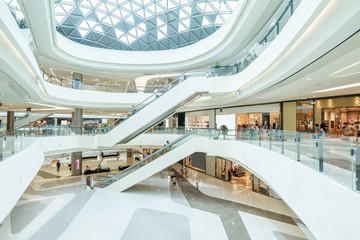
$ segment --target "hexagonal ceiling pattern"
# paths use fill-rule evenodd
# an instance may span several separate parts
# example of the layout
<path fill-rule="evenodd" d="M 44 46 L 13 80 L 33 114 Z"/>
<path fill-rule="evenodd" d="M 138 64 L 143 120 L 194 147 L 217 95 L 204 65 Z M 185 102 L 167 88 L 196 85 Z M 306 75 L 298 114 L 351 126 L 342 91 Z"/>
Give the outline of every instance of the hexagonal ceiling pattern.
<path fill-rule="evenodd" d="M 179 48 L 193 44 L 207 37 L 216 31 L 229 17 L 236 6 L 241 0 L 129 0 L 54 0 L 56 28 L 59 33 L 74 41 L 85 45 L 102 48 L 133 51 L 153 51 Z"/>

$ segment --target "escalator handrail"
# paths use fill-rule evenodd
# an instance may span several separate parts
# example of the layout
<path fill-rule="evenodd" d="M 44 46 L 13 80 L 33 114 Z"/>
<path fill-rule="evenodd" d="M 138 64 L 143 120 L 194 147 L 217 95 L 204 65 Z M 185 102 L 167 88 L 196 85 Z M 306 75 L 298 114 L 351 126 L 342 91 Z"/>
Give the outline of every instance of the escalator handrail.
<path fill-rule="evenodd" d="M 220 134 L 220 130 L 218 129 L 205 128 L 203 129 L 196 129 L 190 132 L 183 135 L 172 142 L 166 145 L 152 154 L 148 156 L 140 161 L 132 165 L 124 170 L 105 180 L 96 181 L 99 182 L 102 184 L 105 184 L 106 182 L 111 181 L 117 176 L 120 176 L 127 173 L 139 165 L 147 161 L 156 155 L 167 149 L 177 143 L 188 137 L 190 137 L 189 136 L 201 131 L 207 131 L 209 134 L 210 136 L 211 131 L 214 131 L 216 133 L 213 137 L 215 140 Z"/>
<path fill-rule="evenodd" d="M 120 124 L 120 119 L 125 119 L 124 121 L 130 117 L 128 117 L 124 118 L 130 114 L 131 114 L 131 116 L 135 114 L 139 111 L 145 106 L 161 96 L 172 88 L 178 85 L 179 84 L 173 84 L 177 81 L 185 81 L 186 79 L 185 75 L 193 72 L 195 73 L 190 75 L 193 76 L 202 76 L 211 74 L 210 69 L 206 68 L 207 69 L 203 69 L 191 70 L 186 72 L 182 74 L 181 75 L 158 91 L 154 93 L 150 96 L 137 105 L 132 109 L 125 113 L 121 115 L 121 116 L 108 126 L 103 128 L 93 128 L 93 134 L 96 134 L 96 130 L 106 129 L 110 129 L 116 126 L 116 124 Z M 146 104 L 141 107 L 139 107 L 151 98 L 153 98 L 153 100 Z M 134 114 L 133 112 L 134 108 L 135 110 Z M 157 97 L 155 96 L 160 95 Z"/>

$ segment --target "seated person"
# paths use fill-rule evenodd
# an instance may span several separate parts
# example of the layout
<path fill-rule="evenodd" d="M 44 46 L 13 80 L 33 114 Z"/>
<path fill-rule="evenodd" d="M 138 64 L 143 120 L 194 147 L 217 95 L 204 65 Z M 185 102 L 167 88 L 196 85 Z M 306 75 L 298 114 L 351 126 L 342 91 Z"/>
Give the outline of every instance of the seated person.
<path fill-rule="evenodd" d="M 89 171 L 90 170 L 89 166 L 86 166 L 85 171 Z"/>
<path fill-rule="evenodd" d="M 101 165 L 98 165 L 96 169 L 97 172 L 100 172 L 101 170 Z"/>

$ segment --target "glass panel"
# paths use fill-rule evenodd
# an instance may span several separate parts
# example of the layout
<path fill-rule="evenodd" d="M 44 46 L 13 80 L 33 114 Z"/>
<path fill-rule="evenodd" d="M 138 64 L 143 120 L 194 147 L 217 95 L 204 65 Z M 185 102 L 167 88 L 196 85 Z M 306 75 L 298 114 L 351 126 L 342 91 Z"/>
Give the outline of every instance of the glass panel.
<path fill-rule="evenodd" d="M 122 122 L 126 121 L 129 118 L 134 115 L 143 108 L 160 97 L 165 93 L 175 87 L 180 83 L 191 77 L 205 76 L 209 76 L 209 74 L 210 74 L 208 69 L 203 70 L 199 69 L 201 70 L 195 70 L 189 71 L 183 74 L 167 85 L 159 90 L 156 89 L 156 90 L 153 95 L 152 95 L 139 104 L 135 106 L 132 106 L 132 109 L 118 118 L 118 119 L 105 128 L 94 128 L 93 130 L 93 134 L 102 134 L 106 133 L 116 126 Z"/>
<path fill-rule="evenodd" d="M 99 47 L 111 49 L 137 51 L 149 51 L 171 49 L 187 46 L 207 37 L 214 33 L 226 20 L 238 3 L 242 4 L 243 0 L 228 0 L 224 3 L 220 4 L 218 0 L 203 0 L 199 1 L 195 0 L 179 1 L 142 1 L 132 2 L 124 1 L 120 2 L 112 1 L 104 1 L 104 3 L 90 4 L 87 0 L 71 2 L 64 0 L 54 0 L 56 29 L 61 34 L 73 41 L 95 47 Z"/>
<path fill-rule="evenodd" d="M 245 56 L 236 63 L 229 66 L 222 66 L 218 63 L 214 63 L 214 65 L 211 69 L 213 76 L 224 76 L 229 75 L 236 74 L 242 71 L 262 53 L 278 35 L 284 27 L 294 12 L 301 0 L 294 1 L 290 0 L 284 2 L 279 8 L 275 14 L 272 22 L 263 29 L 264 34 L 260 36 L 262 36 L 254 45 Z"/>
<path fill-rule="evenodd" d="M 164 155 L 168 152 L 178 147 L 192 139 L 199 136 L 204 137 L 208 137 L 213 139 L 218 138 L 219 134 L 219 130 L 215 129 L 198 129 L 192 131 L 167 145 L 139 162 L 135 164 L 123 171 L 105 180 L 101 180 L 96 182 L 96 186 L 102 187 L 106 187 L 112 183 L 117 181 L 134 172 L 149 163 L 155 160 Z"/>
<path fill-rule="evenodd" d="M 345 141 L 340 138 L 333 135 L 322 133 L 296 132 L 270 129 L 266 130 L 240 128 L 234 135 L 235 130 L 229 130 L 229 137 L 225 138 L 220 137 L 219 139 L 227 139 L 232 140 L 234 139 L 272 150 L 287 157 L 292 161 L 296 161 L 341 183 L 350 188 L 359 191 L 356 188 L 356 158 L 360 158 L 360 148 L 357 137 L 354 136 Z"/>

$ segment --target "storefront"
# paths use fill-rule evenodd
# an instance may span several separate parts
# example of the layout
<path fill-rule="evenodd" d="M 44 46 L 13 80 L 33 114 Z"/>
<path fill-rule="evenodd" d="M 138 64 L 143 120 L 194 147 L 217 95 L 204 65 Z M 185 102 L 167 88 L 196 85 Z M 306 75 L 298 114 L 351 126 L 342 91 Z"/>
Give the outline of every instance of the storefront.
<path fill-rule="evenodd" d="M 276 128 L 280 128 L 281 124 L 280 104 L 268 104 L 264 105 L 260 105 L 241 107 L 228 108 L 220 110 L 217 110 L 216 117 L 216 123 L 219 128 L 223 123 L 227 123 L 227 125 L 225 124 L 229 129 L 238 129 L 242 127 L 253 128 L 257 127 L 267 129 L 275 127 Z"/>
<path fill-rule="evenodd" d="M 351 136 L 360 130 L 360 107 L 344 107 L 340 108 L 323 108 L 321 113 L 322 117 L 322 126 L 327 133 L 339 135 L 342 131 L 343 132 L 347 127 L 350 131 Z"/>
<path fill-rule="evenodd" d="M 296 131 L 309 132 L 313 132 L 314 128 L 313 120 L 314 108 L 314 102 L 310 101 L 298 101 L 300 102 L 296 102 Z"/>
<path fill-rule="evenodd" d="M 236 117 L 237 127 L 241 127 L 246 126 L 247 128 L 251 128 L 260 127 L 265 129 L 274 128 L 279 128 L 280 126 L 280 112 L 260 112 L 258 113 L 247 113 L 237 114 Z"/>
<path fill-rule="evenodd" d="M 360 96 L 351 96 L 347 97 L 337 97 L 314 100 L 287 102 L 283 103 L 284 130 L 297 131 L 314 132 L 317 124 L 327 133 L 331 134 L 351 136 L 356 136 L 359 131 L 360 133 Z"/>
<path fill-rule="evenodd" d="M 185 114 L 185 129 L 188 130 L 196 129 L 201 128 L 214 128 L 215 126 L 215 110 L 205 110 L 207 111 L 187 112 Z"/>
<path fill-rule="evenodd" d="M 360 132 L 360 96 L 353 96 L 351 97 L 346 97 L 332 98 L 317 100 L 314 106 L 315 118 L 315 123 L 319 124 L 327 133 L 331 134 L 355 136 Z"/>

